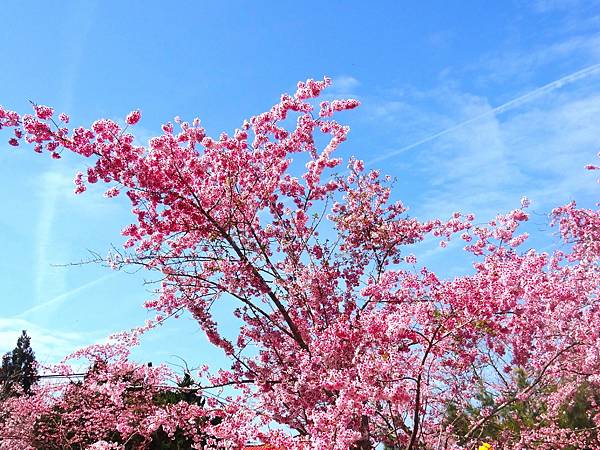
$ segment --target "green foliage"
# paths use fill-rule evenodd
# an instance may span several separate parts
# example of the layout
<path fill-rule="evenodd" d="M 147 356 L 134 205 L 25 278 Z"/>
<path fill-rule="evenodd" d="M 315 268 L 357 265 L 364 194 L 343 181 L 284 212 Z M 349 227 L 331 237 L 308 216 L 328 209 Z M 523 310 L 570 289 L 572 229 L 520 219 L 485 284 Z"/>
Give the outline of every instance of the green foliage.
<path fill-rule="evenodd" d="M 539 417 L 546 412 L 546 405 L 532 400 L 515 400 L 494 414 L 477 432 L 477 436 L 484 440 L 498 440 L 504 431 L 510 431 L 511 436 L 519 436 L 522 430 L 535 426 L 538 422 Z M 487 390 L 485 386 L 481 383 L 478 388 L 474 401 L 465 408 L 460 409 L 457 404 L 448 404 L 447 412 L 448 423 L 451 423 L 457 435 L 461 437 L 459 443 L 464 445 L 467 441 L 466 437 L 472 425 L 482 417 L 481 412 L 486 409 L 493 411 L 496 401 L 494 394 Z M 526 389 L 530 384 L 527 374 L 521 369 L 517 368 L 512 373 L 519 391 Z"/>
<path fill-rule="evenodd" d="M 561 408 L 561 412 L 559 420 L 560 426 L 564 428 L 577 429 L 593 428 L 595 425 L 593 418 L 595 413 L 593 404 L 600 404 L 600 392 L 588 383 L 583 383 L 577 390 L 574 395 L 571 402 Z"/>
<path fill-rule="evenodd" d="M 2 365 L 0 368 L 0 398 L 5 398 L 24 394 L 29 395 L 33 386 L 38 380 L 35 355 L 30 345 L 31 340 L 24 329 L 21 335 L 18 339 L 16 347 L 12 351 L 5 354 L 2 359 Z"/>
<path fill-rule="evenodd" d="M 160 405 L 175 404 L 183 401 L 187 403 L 203 405 L 205 399 L 197 395 L 197 389 L 192 388 L 195 383 L 190 374 L 186 371 L 183 378 L 178 384 L 178 389 L 174 390 L 165 390 L 161 392 L 154 397 L 155 404 Z M 193 444 L 192 440 L 185 436 L 181 430 L 177 430 L 173 436 L 169 437 L 161 427 L 153 435 L 150 450 L 170 450 L 191 449 Z"/>
<path fill-rule="evenodd" d="M 541 401 L 539 395 L 533 395 L 524 400 L 516 399 L 500 410 L 479 429 L 476 435 L 482 440 L 495 440 L 500 438 L 503 433 L 508 432 L 509 436 L 519 437 L 522 431 L 548 425 L 547 419 L 541 419 L 548 411 L 547 405 Z M 570 400 L 562 406 L 557 425 L 561 428 L 574 430 L 593 429 L 595 425 L 593 419 L 596 412 L 593 405 L 600 403 L 600 392 L 587 383 L 583 383 L 578 388 Z M 456 404 L 452 403 L 448 405 L 446 410 L 447 422 L 452 425 L 457 435 L 461 437 L 460 444 L 467 443 L 465 437 L 473 423 L 481 418 L 481 411 L 485 408 L 493 408 L 495 403 L 493 394 L 480 385 L 476 397 L 473 402 L 466 407 L 461 408 Z M 517 368 L 513 372 L 518 390 L 522 391 L 529 387 L 531 382 L 524 370 Z M 544 396 L 556 390 L 558 386 L 548 386 L 540 390 Z M 564 450 L 576 450 L 568 447 Z"/>

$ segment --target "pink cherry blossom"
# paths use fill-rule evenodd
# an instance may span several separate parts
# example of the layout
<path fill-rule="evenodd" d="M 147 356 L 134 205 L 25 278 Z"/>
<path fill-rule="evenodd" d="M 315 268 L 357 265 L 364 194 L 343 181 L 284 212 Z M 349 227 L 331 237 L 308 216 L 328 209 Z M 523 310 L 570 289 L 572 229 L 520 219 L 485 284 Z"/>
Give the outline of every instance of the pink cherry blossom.
<path fill-rule="evenodd" d="M 127 115 L 126 119 L 126 123 L 130 125 L 134 125 L 140 121 L 141 117 L 141 112 L 138 110 L 134 110 Z"/>
<path fill-rule="evenodd" d="M 0 107 L 0 127 L 18 131 L 10 142 L 23 140 L 39 152 L 71 152 L 87 159 L 88 170 L 75 175 L 75 193 L 84 193 L 87 183 L 108 184 L 107 198 L 123 192 L 132 206 L 132 223 L 123 228 L 124 250 L 106 258 L 111 267 L 143 266 L 160 280 L 160 291 L 145 303 L 158 317 L 139 329 L 113 336 L 108 343 L 95 345 L 70 355 L 91 361 L 90 376 L 82 383 L 40 387 L 34 395 L 4 400 L 0 429 L 1 448 L 42 448 L 50 442 L 106 448 L 116 445 L 106 430 L 117 430 L 121 437 L 137 436 L 145 446 L 159 428 L 167 434 L 179 430 L 199 444 L 203 438 L 210 447 L 240 448 L 252 439 L 283 449 L 371 449 L 381 444 L 408 450 L 472 449 L 484 442 L 501 449 L 598 448 L 599 415 L 592 415 L 590 429 L 576 430 L 562 427 L 565 408 L 584 385 L 591 406 L 600 387 L 600 316 L 599 299 L 600 215 L 597 209 L 579 208 L 575 202 L 554 208 L 549 217 L 561 240 L 543 251 L 525 247 L 528 201 L 486 223 L 476 224 L 474 215 L 457 212 L 450 217 L 422 221 L 410 215 L 408 205 L 392 200 L 391 179 L 352 158 L 345 174 L 335 152 L 349 136 L 349 128 L 336 120 L 339 112 L 358 106 L 354 100 L 316 101 L 331 79 L 300 81 L 294 95 L 284 94 L 274 107 L 247 120 L 232 132 L 210 137 L 199 121 L 166 123 L 146 147 L 137 145 L 134 136 L 114 121 L 100 118 L 88 128 L 59 128 L 52 120 L 51 108 L 35 106 L 35 115 L 21 115 Z M 164 368 L 152 369 L 129 362 L 129 348 L 138 343 L 140 335 L 185 309 L 212 343 L 232 361 L 229 370 L 202 370 L 204 405 L 185 402 L 160 406 L 152 402 L 166 380 Z M 426 267 L 416 267 L 420 241 L 433 241 L 444 247 L 458 237 L 466 244 L 463 257 L 471 263 L 464 275 L 448 279 Z M 503 422 L 519 402 L 545 407 L 539 413 L 495 434 L 489 431 Z M 233 334 L 214 315 L 215 304 L 234 305 L 240 327 Z M 290 169 L 293 158 L 306 162 L 301 174 Z M 137 110 L 126 116 L 128 126 L 141 120 Z M 486 389 L 486 404 L 481 403 L 481 387 Z M 132 383 L 141 389 L 134 394 L 128 390 Z M 74 437 L 65 442 L 65 429 Z M 205 417 L 220 417 L 214 424 Z"/>

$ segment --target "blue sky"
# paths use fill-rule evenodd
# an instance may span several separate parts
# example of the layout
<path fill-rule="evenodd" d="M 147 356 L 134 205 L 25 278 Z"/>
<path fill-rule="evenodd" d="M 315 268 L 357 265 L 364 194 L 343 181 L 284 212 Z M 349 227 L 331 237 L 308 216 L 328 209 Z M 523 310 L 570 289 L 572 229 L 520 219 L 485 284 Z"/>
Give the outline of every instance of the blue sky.
<path fill-rule="evenodd" d="M 199 116 L 211 134 L 237 127 L 243 119 L 271 107 L 282 92 L 293 91 L 297 80 L 328 75 L 336 82 L 329 94 L 360 98 L 362 107 L 343 116 L 353 129 L 340 155 L 354 155 L 398 178 L 396 193 L 419 218 L 447 215 L 456 210 L 476 213 L 483 221 L 496 212 L 515 208 L 522 194 L 532 198 L 534 215 L 530 228 L 545 237 L 537 242 L 544 247 L 550 240 L 544 216 L 552 206 L 574 199 L 591 206 L 599 196 L 596 175 L 581 168 L 594 160 L 600 144 L 600 26 L 600 3 L 593 1 L 523 1 L 498 2 L 361 2 L 176 2 L 28 2 L 4 7 L 0 36 L 4 61 L 0 76 L 0 105 L 27 112 L 29 99 L 71 114 L 73 124 L 85 125 L 102 116 L 121 120 L 131 109 L 141 108 L 144 117 L 137 129 L 141 141 L 158 132 L 160 124 L 178 115 L 187 119 Z M 0 351 L 11 350 L 21 329 L 28 329 L 39 360 L 50 362 L 81 345 L 98 341 L 110 333 L 138 325 L 149 316 L 141 307 L 153 286 L 144 284 L 146 274 L 115 273 L 95 265 L 56 267 L 88 258 L 87 249 L 104 254 L 111 244 L 120 245 L 119 230 L 130 222 L 125 202 L 104 199 L 98 189 L 77 197 L 72 194 L 72 177 L 86 162 L 65 157 L 60 163 L 22 148 L 15 150 L 2 143 L 0 147 L 0 181 L 4 203 L 0 217 L 1 273 L 4 290 L 0 304 Z M 186 316 L 149 334 L 136 354 L 142 360 L 178 362 L 174 355 L 182 356 L 192 365 L 223 360 Z M 433 243 L 419 247 L 421 261 L 452 276 L 462 270 Z"/>

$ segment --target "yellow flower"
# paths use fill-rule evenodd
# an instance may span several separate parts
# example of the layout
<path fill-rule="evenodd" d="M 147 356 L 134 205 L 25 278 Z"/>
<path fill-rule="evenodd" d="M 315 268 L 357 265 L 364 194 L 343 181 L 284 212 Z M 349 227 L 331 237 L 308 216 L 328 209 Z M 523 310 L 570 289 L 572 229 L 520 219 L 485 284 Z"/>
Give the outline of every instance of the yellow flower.
<path fill-rule="evenodd" d="M 492 446 L 489 444 L 484 442 L 485 443 L 481 443 L 483 444 L 479 446 L 478 450 L 493 450 Z"/>

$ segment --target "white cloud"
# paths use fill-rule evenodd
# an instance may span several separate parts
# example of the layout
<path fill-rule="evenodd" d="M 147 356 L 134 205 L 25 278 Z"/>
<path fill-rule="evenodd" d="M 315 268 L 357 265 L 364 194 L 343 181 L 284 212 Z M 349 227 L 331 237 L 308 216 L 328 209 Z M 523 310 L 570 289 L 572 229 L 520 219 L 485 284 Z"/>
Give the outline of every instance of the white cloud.
<path fill-rule="evenodd" d="M 68 15 L 62 19 L 71 22 L 65 27 L 68 31 L 70 38 L 62 40 L 62 47 L 70 54 L 64 67 L 64 75 L 62 79 L 62 99 L 65 111 L 70 114 L 74 113 L 73 109 L 76 92 L 76 83 L 79 76 L 81 63 L 85 54 L 86 47 L 94 22 L 97 6 L 97 2 L 87 2 L 70 5 L 75 10 L 73 14 Z"/>
<path fill-rule="evenodd" d="M 115 215 L 120 209 L 120 199 L 107 199 L 102 196 L 107 187 L 103 185 L 90 185 L 83 201 L 81 196 L 75 195 L 73 180 L 75 173 L 82 168 L 74 169 L 70 164 L 66 163 L 47 171 L 32 181 L 31 186 L 36 196 L 38 216 L 34 229 L 35 254 L 34 277 L 34 305 L 39 305 L 64 294 L 69 288 L 66 278 L 68 273 L 62 265 L 81 260 L 81 247 L 73 247 L 73 242 L 63 238 L 64 234 L 74 233 L 81 234 L 82 230 L 78 229 L 78 223 L 94 223 Z"/>
<path fill-rule="evenodd" d="M 575 64 L 582 64 L 586 61 L 597 62 L 600 58 L 600 34 L 577 34 L 543 46 L 528 48 L 526 52 L 518 47 L 498 53 L 490 54 L 466 68 L 465 72 L 474 75 L 479 82 L 487 86 L 490 82 L 501 83 L 512 83 L 516 81 L 529 82 L 543 69 L 554 71 L 566 64 L 571 67 Z"/>
<path fill-rule="evenodd" d="M 340 75 L 332 78 L 333 83 L 331 88 L 331 92 L 335 94 L 344 95 L 352 94 L 356 88 L 361 84 L 356 78 L 348 75 Z"/>
<path fill-rule="evenodd" d="M 45 328 L 25 319 L 13 318 L 0 318 L 0 351 L 3 353 L 10 351 L 14 348 L 22 330 L 27 330 L 27 334 L 31 337 L 31 345 L 36 355 L 37 361 L 42 364 L 53 364 L 58 362 L 66 355 L 81 347 L 88 345 L 98 340 L 101 333 L 85 333 L 71 332 Z"/>
<path fill-rule="evenodd" d="M 398 149 L 389 151 L 371 160 L 370 163 L 376 163 L 394 157 L 414 148 L 474 125 L 478 123 L 482 124 L 489 117 L 503 113 L 522 106 L 528 103 L 565 86 L 595 75 L 600 74 L 600 63 L 583 68 L 523 94 L 494 108 L 488 107 L 478 112 L 472 113 L 469 118 L 449 127 L 404 146 Z M 382 104 L 381 111 L 374 109 L 378 115 L 386 115 L 391 118 L 394 112 L 410 110 L 404 103 L 387 101 Z"/>
<path fill-rule="evenodd" d="M 420 153 L 413 166 L 421 175 L 428 178 L 430 187 L 418 208 L 419 213 L 430 216 L 436 214 L 449 214 L 455 210 L 472 211 L 486 219 L 498 212 L 516 207 L 522 194 L 532 198 L 543 211 L 581 195 L 591 197 L 597 186 L 593 178 L 583 167 L 587 163 L 593 161 L 600 138 L 600 131 L 597 126 L 597 118 L 600 114 L 600 95 L 591 96 L 565 95 L 548 100 L 541 108 L 531 108 L 502 119 L 491 115 L 443 137 Z M 464 108 L 478 111 L 471 99 L 467 99 Z M 486 107 L 482 103 L 480 111 L 485 111 Z"/>
<path fill-rule="evenodd" d="M 36 263 L 34 284 L 35 288 L 35 303 L 41 303 L 47 295 L 64 291 L 66 286 L 64 271 L 53 270 L 50 266 L 52 262 L 50 257 L 52 253 L 52 259 L 59 258 L 63 251 L 60 245 L 53 241 L 52 236 L 56 220 L 57 203 L 63 192 L 71 191 L 67 186 L 72 186 L 72 181 L 60 172 L 56 171 L 45 172 L 39 179 L 35 191 L 39 193 L 40 211 L 36 229 Z"/>
<path fill-rule="evenodd" d="M 540 13 L 544 13 L 556 11 L 566 12 L 577 10 L 585 4 L 598 4 L 597 0 L 584 0 L 586 1 L 578 0 L 535 0 L 532 4 L 534 10 Z"/>
<path fill-rule="evenodd" d="M 55 308 L 64 304 L 65 302 L 88 289 L 104 282 L 115 276 L 114 272 L 113 274 L 106 275 L 77 287 L 36 305 L 20 313 L 16 317 L 26 317 L 31 315 L 51 308 Z"/>

